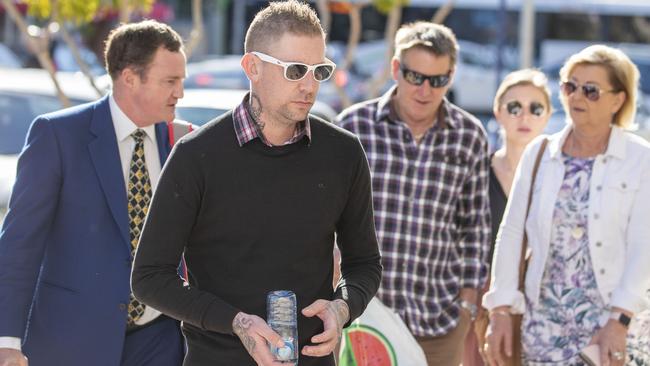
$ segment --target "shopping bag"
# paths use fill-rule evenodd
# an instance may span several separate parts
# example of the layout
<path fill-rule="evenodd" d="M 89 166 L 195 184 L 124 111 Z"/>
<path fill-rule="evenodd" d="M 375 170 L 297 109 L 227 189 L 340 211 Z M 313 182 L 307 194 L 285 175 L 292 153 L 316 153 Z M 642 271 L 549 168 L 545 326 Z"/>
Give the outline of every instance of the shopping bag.
<path fill-rule="evenodd" d="M 421 348 L 400 317 L 387 307 L 377 298 L 373 298 L 368 305 L 364 313 L 343 331 L 341 347 L 338 366 L 427 366 L 426 358 Z"/>

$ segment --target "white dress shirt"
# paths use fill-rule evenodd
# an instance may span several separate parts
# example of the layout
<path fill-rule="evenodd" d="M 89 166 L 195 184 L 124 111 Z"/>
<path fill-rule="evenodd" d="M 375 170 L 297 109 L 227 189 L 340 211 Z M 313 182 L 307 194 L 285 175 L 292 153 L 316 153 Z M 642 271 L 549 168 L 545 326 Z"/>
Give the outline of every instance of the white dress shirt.
<path fill-rule="evenodd" d="M 128 187 L 129 172 L 133 151 L 135 147 L 135 140 L 130 135 L 139 128 L 126 115 L 119 107 L 112 94 L 109 97 L 109 104 L 116 135 L 125 185 L 125 187 Z M 147 134 L 144 140 L 144 146 L 145 160 L 153 192 L 157 185 L 161 170 L 161 166 L 154 124 L 141 129 Z M 134 323 L 137 325 L 143 325 L 158 317 L 162 313 L 146 305 L 143 315 Z"/>
<path fill-rule="evenodd" d="M 109 97 L 109 105 L 118 145 L 124 182 L 126 188 L 128 186 L 129 172 L 132 155 L 135 145 L 135 141 L 131 136 L 138 128 L 126 115 L 119 107 L 112 94 Z M 152 193 L 157 185 L 161 169 L 161 165 L 155 131 L 155 127 L 152 125 L 142 128 L 147 136 L 144 140 L 145 161 L 149 175 L 152 188 Z M 134 323 L 137 325 L 143 325 L 157 318 L 162 313 L 146 305 L 144 314 Z M 0 348 L 9 348 L 21 350 L 21 339 L 16 337 L 0 337 Z"/>
<path fill-rule="evenodd" d="M 606 304 L 637 313 L 649 306 L 646 291 L 650 286 L 650 225 L 648 221 L 650 217 L 650 144 L 641 138 L 616 127 L 612 127 L 607 151 L 595 157 L 590 183 L 588 222 L 589 251 L 599 292 Z M 528 235 L 528 247 L 530 251 L 530 259 L 525 279 L 525 292 L 535 305 L 539 299 L 540 287 L 549 251 L 553 210 L 564 176 L 565 168 L 561 158 L 563 144 L 573 126 L 569 125 L 561 132 L 550 137 L 548 146 L 542 158 L 533 190 L 533 196 L 528 219 L 524 222 L 533 166 L 543 138 L 539 137 L 529 144 L 523 155 L 517 170 L 508 202 L 497 237 L 491 277 L 492 281 L 490 289 L 483 299 L 484 306 L 488 309 L 508 305 L 513 313 L 523 313 L 525 309 L 525 297 L 518 289 L 518 266 L 524 227 Z"/>

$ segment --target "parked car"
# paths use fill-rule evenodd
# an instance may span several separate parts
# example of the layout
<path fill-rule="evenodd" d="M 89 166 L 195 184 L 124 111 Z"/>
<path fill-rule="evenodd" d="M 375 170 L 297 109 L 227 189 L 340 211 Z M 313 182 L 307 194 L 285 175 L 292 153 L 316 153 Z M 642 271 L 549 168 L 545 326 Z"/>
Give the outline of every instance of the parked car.
<path fill-rule="evenodd" d="M 184 97 L 178 101 L 176 108 L 176 117 L 200 126 L 220 115 L 234 108 L 242 101 L 248 90 L 224 89 L 186 89 L 184 93 Z M 330 122 L 334 120 L 336 113 L 333 109 L 323 102 L 317 101 L 311 109 L 312 113 Z"/>
<path fill-rule="evenodd" d="M 57 71 L 76 72 L 80 71 L 80 67 L 74 57 L 72 51 L 67 44 L 58 41 L 52 51 L 52 59 Z M 82 59 L 86 64 L 93 75 L 98 76 L 106 73 L 106 70 L 93 51 L 92 51 L 85 46 L 78 44 L 77 49 Z"/>
<path fill-rule="evenodd" d="M 0 68 L 21 68 L 21 61 L 11 49 L 4 44 L 0 42 Z"/>
<path fill-rule="evenodd" d="M 35 117 L 41 114 L 50 112 L 63 108 L 56 95 L 55 89 L 48 73 L 41 69 L 0 69 L 0 124 L 0 221 L 3 216 L 15 178 L 17 158 L 24 144 L 28 128 Z M 73 105 L 81 104 L 96 99 L 97 95 L 83 76 L 77 73 L 61 73 L 57 74 L 61 85 Z"/>

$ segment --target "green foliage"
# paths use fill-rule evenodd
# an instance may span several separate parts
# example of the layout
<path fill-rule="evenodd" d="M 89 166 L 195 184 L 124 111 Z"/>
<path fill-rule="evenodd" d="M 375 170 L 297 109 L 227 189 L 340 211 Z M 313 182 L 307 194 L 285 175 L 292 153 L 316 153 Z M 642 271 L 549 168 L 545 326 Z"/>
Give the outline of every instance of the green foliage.
<path fill-rule="evenodd" d="M 58 0 L 54 1 L 48 0 L 26 0 L 28 7 L 29 14 L 37 18 L 44 19 L 48 19 L 52 17 L 53 13 L 56 13 L 58 19 L 74 22 L 78 24 L 86 23 L 92 20 L 95 16 L 99 8 L 100 0 Z"/>
<path fill-rule="evenodd" d="M 120 8 L 124 4 L 128 4 L 133 10 L 140 11 L 148 13 L 151 9 L 156 0 L 98 0 L 102 3 L 116 10 Z"/>
<path fill-rule="evenodd" d="M 51 13 L 51 4 L 49 0 L 25 0 L 28 7 L 28 14 L 37 18 L 44 19 L 49 18 Z"/>
<path fill-rule="evenodd" d="M 148 14 L 156 0 L 22 0 L 28 5 L 28 14 L 39 19 L 48 19 L 52 18 L 53 14 L 56 14 L 58 20 L 69 21 L 79 24 L 87 23 L 93 20 L 100 10 L 117 10 L 126 3 L 135 11 L 141 11 Z"/>
<path fill-rule="evenodd" d="M 404 6 L 408 5 L 409 1 L 410 0 L 373 0 L 374 5 L 380 13 L 387 14 L 390 12 L 393 7 L 398 6 Z"/>

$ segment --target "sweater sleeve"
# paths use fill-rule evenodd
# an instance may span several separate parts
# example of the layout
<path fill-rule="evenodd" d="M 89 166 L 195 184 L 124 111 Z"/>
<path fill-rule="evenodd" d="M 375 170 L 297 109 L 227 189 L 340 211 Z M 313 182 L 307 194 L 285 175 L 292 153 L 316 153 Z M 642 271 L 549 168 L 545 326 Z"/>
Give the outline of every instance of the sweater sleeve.
<path fill-rule="evenodd" d="M 131 281 L 133 293 L 138 300 L 174 318 L 203 329 L 227 334 L 232 333 L 232 319 L 240 311 L 213 294 L 187 285 L 178 274 L 177 269 L 200 209 L 203 189 L 199 163 L 193 159 L 185 144 L 181 142 L 175 146 L 163 170 L 151 204 L 147 219 L 144 226 L 134 263 Z"/>
<path fill-rule="evenodd" d="M 356 138 L 354 171 L 352 173 L 351 184 L 346 205 L 337 224 L 337 243 L 341 253 L 341 270 L 342 278 L 335 292 L 335 298 L 344 300 L 348 304 L 350 312 L 350 320 L 347 325 L 362 314 L 369 302 L 376 293 L 381 279 L 381 270 L 380 257 L 374 223 L 369 166 L 360 143 Z"/>

